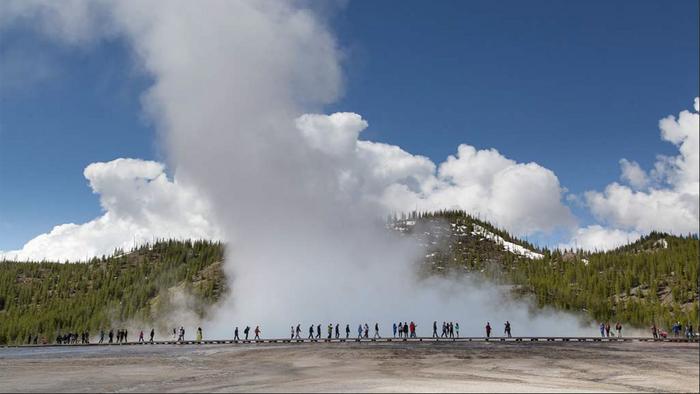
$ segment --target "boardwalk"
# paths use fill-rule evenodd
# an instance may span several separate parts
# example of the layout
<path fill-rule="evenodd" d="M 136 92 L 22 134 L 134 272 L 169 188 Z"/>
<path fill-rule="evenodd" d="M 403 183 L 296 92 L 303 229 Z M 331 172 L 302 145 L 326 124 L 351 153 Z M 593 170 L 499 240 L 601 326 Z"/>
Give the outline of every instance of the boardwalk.
<path fill-rule="evenodd" d="M 576 342 L 639 342 L 668 343 L 700 343 L 700 338 L 696 337 L 692 339 L 682 338 L 664 338 L 656 339 L 649 337 L 537 337 L 530 337 L 476 337 L 442 338 L 423 337 L 411 338 L 346 338 L 296 339 L 282 338 L 250 340 L 215 339 L 198 341 L 194 340 L 173 341 L 136 342 L 114 343 L 110 344 L 106 343 L 74 344 L 5 345 L 6 348 L 17 347 L 77 346 L 95 346 L 170 345 L 214 345 L 229 344 L 233 345 L 240 344 L 274 344 L 353 343 L 378 343 L 399 342 L 408 344 L 412 343 L 433 342 L 452 342 L 457 343 L 472 342 Z"/>

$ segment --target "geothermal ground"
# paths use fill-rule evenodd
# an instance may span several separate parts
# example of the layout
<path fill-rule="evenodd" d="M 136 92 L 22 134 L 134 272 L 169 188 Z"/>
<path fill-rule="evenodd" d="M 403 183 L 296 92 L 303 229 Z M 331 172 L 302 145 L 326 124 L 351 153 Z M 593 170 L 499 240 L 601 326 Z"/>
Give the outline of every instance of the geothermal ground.
<path fill-rule="evenodd" d="M 698 392 L 699 378 L 698 343 L 535 343 L 521 342 L 391 343 L 248 344 L 244 345 L 174 345 L 14 348 L 0 349 L 0 391 L 86 392 L 103 391 L 141 392 L 242 391 L 326 392 L 495 391 L 545 392 L 574 391 L 658 391 Z"/>

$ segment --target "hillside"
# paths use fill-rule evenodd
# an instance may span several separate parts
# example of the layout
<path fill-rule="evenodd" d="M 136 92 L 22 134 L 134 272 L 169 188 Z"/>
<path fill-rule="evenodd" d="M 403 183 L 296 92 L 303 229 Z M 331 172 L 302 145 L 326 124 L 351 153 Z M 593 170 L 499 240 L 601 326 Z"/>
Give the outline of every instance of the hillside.
<path fill-rule="evenodd" d="M 436 213 L 413 214 L 408 217 L 392 220 L 392 227 L 406 235 L 415 237 L 427 250 L 424 266 L 426 271 L 432 274 L 447 272 L 463 272 L 478 273 L 496 282 L 515 285 L 514 295 L 534 295 L 539 306 L 551 306 L 565 310 L 586 312 L 594 321 L 619 321 L 639 327 L 649 327 L 653 321 L 666 328 L 676 321 L 698 321 L 698 239 L 696 235 L 681 237 L 654 232 L 633 243 L 608 252 L 559 251 L 542 250 L 461 211 L 445 211 Z"/>
<path fill-rule="evenodd" d="M 170 301 L 179 299 L 170 295 L 178 291 L 191 299 L 188 303 L 200 315 L 204 314 L 206 305 L 214 303 L 226 290 L 224 277 L 220 269 L 220 264 L 223 260 L 223 247 L 220 243 L 198 242 L 163 241 L 150 245 L 145 245 L 128 253 L 118 252 L 112 257 L 95 258 L 86 263 L 20 262 L 0 261 L 0 343 L 24 342 L 29 333 L 46 337 L 51 342 L 58 332 L 81 332 L 88 330 L 95 334 L 101 327 L 106 329 L 134 320 L 151 322 L 166 314 L 171 306 Z"/>
<path fill-rule="evenodd" d="M 636 242 L 609 252 L 553 251 L 538 248 L 461 211 L 445 211 L 434 213 L 418 213 L 390 218 L 387 227 L 425 246 L 426 254 L 420 263 L 422 275 L 470 274 L 482 276 L 496 282 L 514 285 L 513 296 L 533 295 L 540 306 L 551 306 L 559 309 L 585 312 L 594 320 L 620 321 L 634 326 L 647 327 L 653 321 L 664 327 L 677 320 L 698 322 L 698 240 L 696 236 L 678 237 L 654 232 Z M 110 257 L 96 258 L 86 263 L 20 262 L 0 261 L 0 343 L 24 342 L 30 332 L 52 340 L 58 332 L 90 330 L 94 334 L 102 327 L 112 327 L 134 321 L 154 323 L 161 322 L 175 303 L 185 304 L 200 316 L 227 291 L 225 278 L 221 269 L 224 253 L 223 244 L 203 241 L 163 241 L 140 247 L 128 253 L 119 252 Z"/>

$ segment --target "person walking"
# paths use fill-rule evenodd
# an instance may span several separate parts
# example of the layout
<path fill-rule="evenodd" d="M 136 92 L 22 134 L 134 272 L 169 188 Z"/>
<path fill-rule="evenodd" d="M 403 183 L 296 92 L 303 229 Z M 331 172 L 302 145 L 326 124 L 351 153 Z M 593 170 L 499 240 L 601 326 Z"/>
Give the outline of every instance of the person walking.
<path fill-rule="evenodd" d="M 138 341 L 139 343 L 143 343 L 144 341 L 143 330 L 140 330 Z"/>
<path fill-rule="evenodd" d="M 235 326 L 234 333 L 234 341 L 239 341 L 240 339 L 239 334 L 239 330 L 238 326 Z"/>
<path fill-rule="evenodd" d="M 300 325 L 299 323 L 296 327 L 296 333 L 295 338 L 297 339 L 301 339 L 300 336 L 301 330 Z"/>
<path fill-rule="evenodd" d="M 364 328 L 364 338 L 367 338 L 368 340 L 369 327 L 367 323 L 365 323 Z"/>
<path fill-rule="evenodd" d="M 248 326 L 246 326 L 244 330 L 245 340 L 247 341 L 249 337 L 250 327 Z"/>
<path fill-rule="evenodd" d="M 455 324 L 456 337 L 459 338 L 459 324 L 457 321 Z"/>
<path fill-rule="evenodd" d="M 313 336 L 314 330 L 314 328 L 313 323 L 309 328 L 309 334 L 308 339 L 313 340 L 314 338 L 314 334 Z"/>
<path fill-rule="evenodd" d="M 335 328 L 335 339 L 339 339 L 340 335 L 340 332 L 339 325 L 340 324 L 336 323 Z"/>
<path fill-rule="evenodd" d="M 616 324 L 615 328 L 617 333 L 617 337 L 620 338 L 622 337 L 622 324 L 618 321 Z"/>
<path fill-rule="evenodd" d="M 611 327 L 608 321 L 607 323 L 606 321 L 605 326 L 606 337 L 610 337 L 610 333 Z"/>
<path fill-rule="evenodd" d="M 331 324 L 329 324 L 327 328 L 327 338 L 328 340 L 332 339 L 333 325 Z"/>
<path fill-rule="evenodd" d="M 691 339 L 694 338 L 694 332 L 692 324 L 689 322 L 685 327 L 685 336 L 687 339 Z"/>
<path fill-rule="evenodd" d="M 393 338 L 396 338 L 397 330 L 397 325 L 394 321 L 393 326 Z"/>
<path fill-rule="evenodd" d="M 203 339 L 203 335 L 201 327 L 198 327 L 196 335 L 196 340 L 197 342 L 201 342 Z"/>
<path fill-rule="evenodd" d="M 320 339 L 321 337 L 321 324 L 318 324 L 317 327 L 317 332 L 316 339 Z"/>
<path fill-rule="evenodd" d="M 399 322 L 398 325 L 397 330 L 398 328 L 398 337 L 401 338 L 403 337 L 403 331 L 404 327 L 403 322 Z"/>
<path fill-rule="evenodd" d="M 150 338 L 149 342 L 152 343 L 154 342 L 154 336 L 155 332 L 153 327 L 150 332 Z"/>
<path fill-rule="evenodd" d="M 486 333 L 486 337 L 489 338 L 491 333 L 491 327 L 489 322 L 487 322 L 487 325 L 485 327 Z"/>
<path fill-rule="evenodd" d="M 654 322 L 651 328 L 652 336 L 654 339 L 658 339 L 658 331 L 656 326 Z"/>
<path fill-rule="evenodd" d="M 113 343 L 113 339 L 114 335 L 113 329 L 110 329 L 108 336 L 108 343 L 111 344 Z"/>
<path fill-rule="evenodd" d="M 260 328 L 258 324 L 255 329 L 255 340 L 260 340 L 261 329 Z"/>
<path fill-rule="evenodd" d="M 448 323 L 448 327 L 449 335 L 450 338 L 454 338 L 454 327 L 453 322 L 449 322 L 451 323 Z"/>
<path fill-rule="evenodd" d="M 105 334 L 104 330 L 102 329 L 100 329 L 100 338 L 98 342 L 100 344 L 102 344 L 104 342 Z"/>
<path fill-rule="evenodd" d="M 509 321 L 506 321 L 505 325 L 505 329 L 504 332 L 509 339 L 511 336 L 511 326 Z"/>
<path fill-rule="evenodd" d="M 350 328 L 349 324 L 346 324 L 346 330 L 345 328 L 346 334 L 346 339 L 348 339 L 350 334 Z"/>
<path fill-rule="evenodd" d="M 359 324 L 358 327 L 358 340 L 362 338 L 363 329 L 362 324 Z"/>
<path fill-rule="evenodd" d="M 435 338 L 440 338 L 438 337 L 437 328 L 437 321 L 434 321 L 433 326 L 433 332 L 432 337 Z"/>
<path fill-rule="evenodd" d="M 377 322 L 375 322 L 375 328 L 374 339 L 381 338 L 381 336 L 379 334 L 379 326 Z"/>

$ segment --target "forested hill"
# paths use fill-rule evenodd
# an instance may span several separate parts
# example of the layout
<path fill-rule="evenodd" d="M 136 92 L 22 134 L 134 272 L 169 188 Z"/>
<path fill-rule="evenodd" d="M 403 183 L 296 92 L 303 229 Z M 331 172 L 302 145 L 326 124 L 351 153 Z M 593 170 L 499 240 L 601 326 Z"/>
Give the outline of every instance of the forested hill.
<path fill-rule="evenodd" d="M 442 275 L 455 272 L 482 275 L 496 282 L 514 284 L 513 296 L 533 295 L 539 305 L 586 313 L 595 321 L 618 320 L 634 326 L 647 327 L 653 322 L 667 329 L 674 321 L 698 323 L 698 236 L 680 237 L 653 233 L 629 245 L 604 253 L 587 253 L 580 251 L 551 251 L 538 248 L 461 211 L 443 211 L 435 213 L 417 213 L 390 218 L 386 227 L 414 240 L 426 248 L 426 254 L 420 263 L 422 275 Z M 160 322 L 177 303 L 184 303 L 200 316 L 228 291 L 222 268 L 224 249 L 222 244 L 202 241 L 161 241 L 126 253 L 119 251 L 110 257 L 97 258 L 85 263 L 20 262 L 0 261 L 0 343 L 24 342 L 30 333 L 52 341 L 58 333 L 90 331 L 94 335 L 102 328 L 117 327 L 134 321 L 147 323 Z"/>
<path fill-rule="evenodd" d="M 654 232 L 633 243 L 608 252 L 567 251 L 540 249 L 461 211 L 446 211 L 435 213 L 415 213 L 398 219 L 392 218 L 393 227 L 408 236 L 413 236 L 426 247 L 425 265 L 430 275 L 445 272 L 476 272 L 498 282 L 515 285 L 515 295 L 534 295 L 539 306 L 552 306 L 560 309 L 587 313 L 594 321 L 619 321 L 639 327 L 649 327 L 653 322 L 667 329 L 676 321 L 698 323 L 698 235 L 678 236 Z"/>
<path fill-rule="evenodd" d="M 166 315 L 174 302 L 186 296 L 185 302 L 201 315 L 205 313 L 205 306 L 213 303 L 226 291 L 225 280 L 221 270 L 223 259 L 223 245 L 214 242 L 164 241 L 149 245 L 144 245 L 128 253 L 118 252 L 113 256 L 93 259 L 86 263 L 21 262 L 0 261 L 0 343 L 25 342 L 29 334 L 43 336 L 52 342 L 58 333 L 90 331 L 94 336 L 100 328 L 108 329 L 132 321 L 150 322 Z"/>

